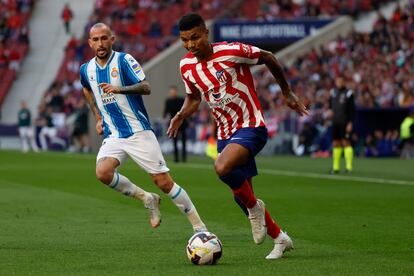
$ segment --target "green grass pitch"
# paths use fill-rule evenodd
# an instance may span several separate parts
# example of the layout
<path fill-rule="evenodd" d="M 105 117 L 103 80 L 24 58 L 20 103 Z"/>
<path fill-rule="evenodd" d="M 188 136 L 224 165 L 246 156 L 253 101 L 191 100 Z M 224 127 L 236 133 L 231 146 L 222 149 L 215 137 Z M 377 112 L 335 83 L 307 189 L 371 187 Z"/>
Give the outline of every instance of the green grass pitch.
<path fill-rule="evenodd" d="M 254 188 L 258 197 L 264 200 L 272 215 L 294 240 L 295 250 L 286 254 L 282 260 L 270 261 L 263 259 L 272 248 L 271 238 L 259 247 L 253 243 L 249 222 L 233 201 L 229 189 L 216 178 L 210 159 L 191 156 L 189 164 L 174 164 L 168 159 L 173 178 L 189 193 L 210 230 L 219 236 L 223 244 L 223 257 L 216 266 L 195 266 L 188 261 L 185 251 L 186 241 L 192 234 L 191 225 L 166 196 L 162 195 L 161 209 L 164 220 L 159 228 L 153 229 L 149 226 L 147 214 L 141 203 L 119 194 L 99 183 L 94 177 L 95 156 L 57 153 L 25 154 L 4 150 L 0 154 L 0 275 L 232 275 L 414 275 L 414 162 L 395 159 L 355 159 L 355 171 L 352 175 L 328 176 L 330 160 L 287 157 L 262 157 L 258 159 L 260 175 L 254 179 Z M 161 193 L 151 182 L 150 177 L 130 161 L 119 170 L 145 189 Z"/>

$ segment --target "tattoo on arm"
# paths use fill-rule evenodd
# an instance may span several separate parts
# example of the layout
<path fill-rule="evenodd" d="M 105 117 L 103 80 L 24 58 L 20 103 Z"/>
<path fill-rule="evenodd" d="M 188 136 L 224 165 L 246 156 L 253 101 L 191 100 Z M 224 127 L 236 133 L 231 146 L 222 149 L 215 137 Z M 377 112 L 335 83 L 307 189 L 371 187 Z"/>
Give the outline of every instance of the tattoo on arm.
<path fill-rule="evenodd" d="M 101 118 L 101 117 L 98 106 L 97 107 L 96 101 L 93 95 L 92 96 L 92 92 L 87 89 L 84 88 L 83 91 L 85 97 L 90 107 L 96 120 L 100 120 Z"/>
<path fill-rule="evenodd" d="M 124 86 L 120 88 L 120 93 L 123 94 L 130 94 L 149 95 L 151 92 L 151 88 L 148 82 L 146 81 L 145 81 L 140 82 L 140 83 L 128 86 Z"/>

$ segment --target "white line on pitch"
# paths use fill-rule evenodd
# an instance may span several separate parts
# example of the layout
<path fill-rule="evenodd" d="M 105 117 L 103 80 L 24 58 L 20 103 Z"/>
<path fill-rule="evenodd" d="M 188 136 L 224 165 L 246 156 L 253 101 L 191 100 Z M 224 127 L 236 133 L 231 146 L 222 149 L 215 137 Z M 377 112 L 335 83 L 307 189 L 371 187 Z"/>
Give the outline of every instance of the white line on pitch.
<path fill-rule="evenodd" d="M 294 177 L 303 177 L 319 179 L 325 179 L 338 180 L 360 182 L 377 183 L 386 184 L 399 185 L 414 186 L 414 182 L 410 181 L 391 179 L 376 178 L 366 177 L 353 176 L 341 175 L 329 175 L 314 173 L 287 171 L 268 169 L 260 169 L 259 172 L 260 173 L 272 175 L 291 176 Z M 178 166 L 195 168 L 204 169 L 213 169 L 213 165 L 201 164 L 182 164 L 184 165 L 177 164 Z"/>

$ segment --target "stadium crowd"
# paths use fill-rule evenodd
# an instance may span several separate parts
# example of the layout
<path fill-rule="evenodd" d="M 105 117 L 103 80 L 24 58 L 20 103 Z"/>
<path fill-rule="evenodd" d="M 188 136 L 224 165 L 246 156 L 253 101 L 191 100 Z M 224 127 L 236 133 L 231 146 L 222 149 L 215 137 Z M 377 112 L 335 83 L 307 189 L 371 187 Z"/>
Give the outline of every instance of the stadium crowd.
<path fill-rule="evenodd" d="M 286 72 L 295 92 L 305 98 L 313 116 L 302 122 L 284 106 L 279 88 L 271 76 L 263 70 L 254 76 L 260 100 L 268 123 L 269 134 L 272 138 L 282 129 L 288 132 L 299 133 L 302 141 L 312 138 L 306 152 L 322 157 L 330 150 L 328 108 L 329 92 L 333 85 L 333 81 L 338 74 L 346 76 L 349 88 L 354 90 L 357 107 L 408 107 L 414 104 L 414 77 L 410 72 L 414 70 L 413 48 L 414 34 L 413 25 L 414 11 L 412 2 L 406 7 L 397 9 L 389 22 L 381 16 L 375 24 L 374 31 L 368 34 L 353 33 L 344 38 L 339 38 L 320 49 L 315 49 L 297 60 Z M 143 63 L 176 39 L 176 29 L 172 19 L 187 11 L 196 11 L 208 18 L 213 17 L 225 5 L 231 6 L 231 1 L 181 1 L 122 1 L 97 0 L 95 4 L 95 9 L 85 30 L 98 21 L 108 22 L 114 27 L 118 41 L 115 49 L 133 53 Z M 65 59 L 55 81 L 47 92 L 39 107 L 39 115 L 37 122 L 39 127 L 54 123 L 59 131 L 55 132 L 58 137 L 63 137 L 69 145 L 78 140 L 77 135 L 88 131 L 87 124 L 80 125 L 81 119 L 86 117 L 87 108 L 82 95 L 78 72 L 80 63 L 90 56 L 86 33 L 80 41 L 74 37 L 68 42 Z M 319 6 L 318 1 L 259 1 L 258 10 L 274 11 L 270 6 L 278 5 L 280 9 L 285 10 L 285 5 L 292 5 L 290 16 L 313 16 L 312 5 Z M 369 146 L 386 144 L 378 141 L 399 135 L 396 131 L 380 135 L 378 131 L 366 137 L 359 137 L 355 133 L 354 143 L 361 146 L 360 156 L 396 155 L 395 146 L 384 155 L 381 150 L 366 150 Z M 188 140 L 207 140 L 211 133 L 207 106 L 203 106 L 194 117 L 188 128 Z M 346 11 L 352 14 L 357 11 L 366 11 L 361 6 L 363 1 L 348 1 L 348 9 L 340 5 L 344 1 L 335 1 L 334 5 L 330 5 L 329 13 L 321 4 L 317 16 L 342 14 Z M 166 18 L 166 12 L 170 13 L 168 23 L 146 21 L 141 23 L 140 18 Z M 89 151 L 88 139 L 81 139 L 75 150 Z M 165 126 L 165 122 L 154 122 L 156 133 L 163 135 Z M 264 13 L 257 11 L 256 16 Z"/>
<path fill-rule="evenodd" d="M 0 105 L 2 104 L 19 70 L 21 62 L 29 50 L 29 31 L 27 23 L 31 12 L 35 3 L 35 0 L 0 0 Z"/>
<path fill-rule="evenodd" d="M 306 119 L 310 127 L 317 130 L 314 139 L 314 148 L 329 148 L 329 145 L 317 145 L 321 141 L 326 141 L 323 136 L 329 126 L 329 103 L 330 91 L 334 86 L 334 80 L 339 75 L 346 76 L 348 89 L 353 89 L 357 108 L 384 108 L 399 107 L 408 108 L 414 105 L 414 77 L 412 73 L 414 69 L 414 2 L 410 1 L 406 7 L 396 9 L 391 19 L 387 21 L 383 16 L 379 16 L 372 33 L 352 33 L 348 36 L 324 45 L 321 49 L 315 49 L 297 60 L 293 65 L 286 69 L 294 91 L 305 98 L 312 113 L 311 117 Z M 284 106 L 280 89 L 273 80 L 273 76 L 264 70 L 254 76 L 262 106 L 266 114 L 267 120 L 279 126 L 282 121 L 286 126 L 293 116 Z M 396 134 L 379 134 L 381 130 L 366 136 L 365 144 L 372 144 L 374 140 L 380 140 L 384 137 L 395 137 Z M 369 156 L 376 155 L 370 152 L 365 155 Z"/>
<path fill-rule="evenodd" d="M 389 0 L 352 0 L 350 1 L 336 0 L 261 0 L 249 0 L 244 1 L 240 9 L 235 9 L 230 12 L 228 18 L 231 19 L 237 19 L 266 21 L 278 19 L 287 19 L 309 17 L 330 17 L 340 15 L 346 15 L 357 16 L 361 13 L 364 13 L 373 10 L 377 10 L 382 5 L 391 1 Z"/>
<path fill-rule="evenodd" d="M 86 106 L 83 100 L 82 87 L 79 80 L 79 68 L 81 64 L 92 56 L 87 40 L 90 27 L 98 22 L 107 22 L 112 28 L 117 37 L 117 41 L 113 48 L 118 51 L 129 52 L 143 64 L 177 39 L 178 31 L 176 23 L 182 14 L 192 11 L 200 13 L 206 18 L 212 18 L 218 16 L 222 10 L 227 10 L 233 1 L 229 0 L 223 1 L 211 0 L 207 1 L 183 0 L 171 0 L 167 1 L 145 0 L 132 1 L 122 0 L 96 0 L 95 6 L 88 23 L 85 27 L 84 36 L 79 40 L 73 35 L 66 46 L 65 57 L 54 82 L 46 92 L 39 106 L 37 124 L 40 128 L 51 127 L 57 129 L 50 138 L 54 140 L 63 137 L 68 140 L 66 144 L 59 143 L 59 148 L 65 148 L 72 144 L 71 150 L 90 151 L 89 143 L 87 139 L 77 142 L 77 147 L 72 147 L 77 138 L 72 134 L 78 132 L 71 122 L 80 122 L 83 117 Z M 82 133 L 87 132 L 88 127 L 86 123 L 81 128 Z"/>

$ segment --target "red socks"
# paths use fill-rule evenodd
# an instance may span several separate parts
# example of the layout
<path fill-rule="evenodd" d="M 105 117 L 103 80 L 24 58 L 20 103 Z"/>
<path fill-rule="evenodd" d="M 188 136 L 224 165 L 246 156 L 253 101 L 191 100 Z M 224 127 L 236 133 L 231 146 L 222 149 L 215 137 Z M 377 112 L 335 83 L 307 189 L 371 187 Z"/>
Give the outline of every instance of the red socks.
<path fill-rule="evenodd" d="M 267 234 L 273 239 L 275 239 L 279 234 L 281 230 L 278 225 L 274 222 L 269 213 L 267 209 L 265 211 L 265 219 L 267 227 Z"/>
<path fill-rule="evenodd" d="M 242 186 L 236 189 L 232 190 L 234 195 L 235 196 L 240 199 L 241 202 L 248 208 L 252 208 L 256 203 L 256 198 L 250 185 L 248 181 L 245 181 L 242 185 Z"/>
<path fill-rule="evenodd" d="M 265 213 L 265 219 L 267 227 L 267 234 L 274 239 L 278 236 L 281 231 L 280 227 L 277 225 L 270 215 L 270 214 L 266 208 Z M 253 194 L 252 185 L 252 178 L 248 178 L 246 182 L 244 183 L 248 182 Z M 249 206 L 248 208 L 250 208 Z M 254 197 L 254 194 L 253 195 Z"/>

